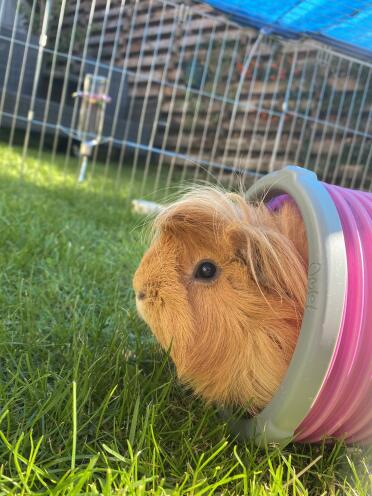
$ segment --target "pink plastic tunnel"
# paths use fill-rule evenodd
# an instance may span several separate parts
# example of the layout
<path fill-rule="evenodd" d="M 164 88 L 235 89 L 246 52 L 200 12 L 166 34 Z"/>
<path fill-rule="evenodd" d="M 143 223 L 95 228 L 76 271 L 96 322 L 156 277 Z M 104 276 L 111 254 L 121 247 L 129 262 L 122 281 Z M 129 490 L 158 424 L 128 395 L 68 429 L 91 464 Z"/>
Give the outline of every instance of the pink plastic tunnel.
<path fill-rule="evenodd" d="M 306 229 L 309 257 L 307 298 L 303 320 L 297 344 L 286 374 L 271 402 L 253 419 L 237 421 L 235 427 L 243 436 L 255 438 L 257 443 L 274 442 L 285 444 L 291 441 L 304 442 L 318 442 L 326 438 L 342 439 L 348 442 L 372 443 L 372 194 L 321 183 L 313 172 L 294 166 L 288 166 L 261 179 L 248 190 L 246 198 L 250 201 L 264 200 L 273 209 L 280 208 L 281 203 L 291 198 L 300 210 Z"/>
<path fill-rule="evenodd" d="M 345 300 L 343 317 L 335 350 L 331 364 L 323 385 L 310 411 L 295 432 L 295 441 L 319 441 L 325 436 L 343 438 L 348 441 L 368 442 L 372 441 L 372 194 L 326 185 L 328 191 L 335 205 L 341 221 L 345 241 L 347 258 L 347 292 Z"/>

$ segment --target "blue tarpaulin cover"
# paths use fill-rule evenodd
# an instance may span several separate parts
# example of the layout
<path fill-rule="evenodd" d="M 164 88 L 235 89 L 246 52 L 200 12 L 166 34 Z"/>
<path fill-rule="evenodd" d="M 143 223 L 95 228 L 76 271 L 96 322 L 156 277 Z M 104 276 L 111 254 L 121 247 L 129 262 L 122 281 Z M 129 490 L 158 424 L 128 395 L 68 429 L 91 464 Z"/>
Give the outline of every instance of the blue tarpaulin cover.
<path fill-rule="evenodd" d="M 265 27 L 273 32 L 291 36 L 299 36 L 304 35 L 330 43 L 346 50 L 362 53 L 370 57 L 372 56 L 372 1 L 362 0 L 233 0 L 206 0 L 209 4 L 230 16 L 239 23 L 261 28 Z"/>

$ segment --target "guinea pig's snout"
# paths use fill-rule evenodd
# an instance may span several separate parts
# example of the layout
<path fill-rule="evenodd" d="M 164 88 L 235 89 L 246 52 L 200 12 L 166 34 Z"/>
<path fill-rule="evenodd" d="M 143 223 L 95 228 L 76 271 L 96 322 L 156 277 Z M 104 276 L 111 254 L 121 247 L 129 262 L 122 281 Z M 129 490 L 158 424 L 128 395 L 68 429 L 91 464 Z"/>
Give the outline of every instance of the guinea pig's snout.
<path fill-rule="evenodd" d="M 141 272 L 139 267 L 135 273 L 133 279 L 132 284 L 135 295 L 136 296 L 136 300 L 140 301 L 144 299 L 146 296 L 145 285 L 143 279 L 143 277 L 141 277 Z"/>
<path fill-rule="evenodd" d="M 133 287 L 137 301 L 141 301 L 145 300 L 148 295 L 148 292 L 145 286 L 145 285 L 137 283 L 136 278 L 134 281 Z"/>
<path fill-rule="evenodd" d="M 157 297 L 157 285 L 148 280 L 148 278 L 143 278 L 140 272 L 137 272 L 134 277 L 133 283 L 133 287 L 135 294 L 137 302 L 142 302 L 150 300 Z"/>
<path fill-rule="evenodd" d="M 146 285 L 134 288 L 137 302 L 140 303 L 149 303 L 153 302 L 157 300 L 159 296 L 159 292 L 158 287 L 157 285 L 146 284 Z"/>
<path fill-rule="evenodd" d="M 158 277 L 152 258 L 147 255 L 145 255 L 142 261 L 134 274 L 132 283 L 137 305 L 142 309 L 158 301 L 160 294 L 161 282 Z"/>
<path fill-rule="evenodd" d="M 137 292 L 136 293 L 136 298 L 141 301 L 142 299 L 143 301 L 146 297 L 146 292 L 142 290 L 141 290 Z"/>

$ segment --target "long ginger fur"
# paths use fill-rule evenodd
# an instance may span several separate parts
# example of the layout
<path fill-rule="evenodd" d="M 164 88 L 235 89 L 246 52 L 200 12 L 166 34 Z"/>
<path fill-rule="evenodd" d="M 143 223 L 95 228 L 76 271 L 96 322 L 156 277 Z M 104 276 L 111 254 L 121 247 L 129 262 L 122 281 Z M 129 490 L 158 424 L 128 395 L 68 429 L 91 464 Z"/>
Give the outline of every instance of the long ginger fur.
<path fill-rule="evenodd" d="M 269 402 L 283 378 L 296 344 L 305 305 L 307 278 L 307 246 L 304 226 L 294 202 L 286 202 L 278 212 L 274 212 L 262 203 L 257 205 L 249 204 L 240 194 L 229 194 L 214 188 L 202 188 L 189 193 L 163 210 L 154 221 L 153 239 L 136 272 L 133 283 L 137 296 L 138 310 L 164 349 L 169 349 L 180 379 L 206 400 L 223 405 L 238 405 L 244 407 L 254 415 Z M 194 269 L 201 260 L 211 260 L 218 268 L 218 276 L 211 282 L 195 280 Z"/>

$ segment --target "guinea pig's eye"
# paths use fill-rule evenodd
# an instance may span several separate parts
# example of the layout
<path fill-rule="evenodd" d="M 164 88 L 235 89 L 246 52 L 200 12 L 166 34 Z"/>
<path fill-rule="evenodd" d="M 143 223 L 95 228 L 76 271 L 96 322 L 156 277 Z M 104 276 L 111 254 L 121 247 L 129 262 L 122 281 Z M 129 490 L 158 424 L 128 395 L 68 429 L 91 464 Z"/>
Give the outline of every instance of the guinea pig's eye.
<path fill-rule="evenodd" d="M 195 270 L 194 273 L 194 278 L 196 279 L 207 280 L 211 280 L 215 277 L 217 273 L 217 269 L 216 265 L 212 262 L 208 261 L 202 261 L 197 265 Z"/>

